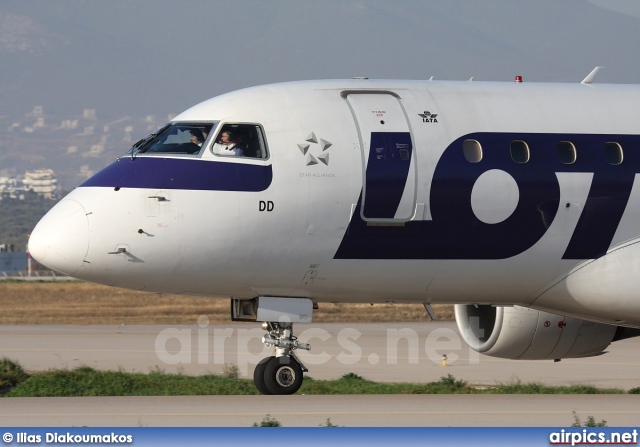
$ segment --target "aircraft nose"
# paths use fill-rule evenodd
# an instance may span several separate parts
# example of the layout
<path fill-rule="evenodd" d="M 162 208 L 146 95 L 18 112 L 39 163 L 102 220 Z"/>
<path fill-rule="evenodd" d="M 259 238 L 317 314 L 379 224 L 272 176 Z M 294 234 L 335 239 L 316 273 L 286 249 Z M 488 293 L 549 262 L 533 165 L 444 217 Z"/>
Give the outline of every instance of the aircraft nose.
<path fill-rule="evenodd" d="M 75 200 L 63 199 L 50 210 L 39 222 L 31 234 L 28 244 L 29 252 L 34 259 L 47 267 L 72 276 L 81 268 L 88 252 L 89 240 L 89 227 L 86 212 L 82 205 Z"/>

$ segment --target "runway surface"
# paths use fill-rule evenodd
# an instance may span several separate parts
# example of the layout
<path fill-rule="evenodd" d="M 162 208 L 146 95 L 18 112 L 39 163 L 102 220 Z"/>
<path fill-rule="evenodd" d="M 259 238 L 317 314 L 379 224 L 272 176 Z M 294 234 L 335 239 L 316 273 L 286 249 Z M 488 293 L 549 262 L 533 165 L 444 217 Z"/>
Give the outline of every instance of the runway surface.
<path fill-rule="evenodd" d="M 637 395 L 571 395 L 567 396 L 539 395 L 522 396 L 502 395 L 468 395 L 314 396 L 295 395 L 285 396 L 103 397 L 67 398 L 5 398 L 0 401 L 0 426 L 205 426 L 248 427 L 260 422 L 268 415 L 287 427 L 324 425 L 329 418 L 332 425 L 353 427 L 394 426 L 569 426 L 574 422 L 573 410 L 583 422 L 591 415 L 598 421 L 606 420 L 608 426 L 637 426 L 640 416 L 640 408 Z"/>
<path fill-rule="evenodd" d="M 608 425 L 635 425 L 640 418 L 637 395 L 531 396 L 302 396 L 116 397 L 110 398 L 22 398 L 0 399 L 0 425 L 70 426 L 93 425 L 250 426 L 269 414 L 287 426 L 318 426 L 330 418 L 333 424 L 348 426 L 521 426 L 571 425 L 574 411 L 584 420 L 589 416 L 608 421 Z M 329 324 L 295 325 L 295 332 L 300 341 L 311 343 L 312 351 L 298 351 L 299 357 L 311 371 L 307 374 L 316 379 L 338 378 L 350 371 L 373 381 L 406 382 L 431 382 L 449 374 L 472 384 L 486 386 L 517 381 L 538 382 L 549 385 L 589 384 L 600 387 L 628 389 L 640 386 L 640 340 L 632 339 L 613 343 L 608 354 L 593 358 L 564 360 L 558 363 L 550 361 L 509 361 L 482 356 L 466 347 L 453 323 L 434 322 L 415 324 Z M 259 341 L 264 333 L 256 324 L 208 325 L 202 316 L 198 324 L 186 326 L 0 326 L 0 355 L 18 361 L 29 371 L 90 366 L 95 368 L 145 372 L 158 369 L 186 374 L 219 373 L 231 365 L 238 366 L 242 376 L 251 377 L 254 365 L 272 352 Z M 442 354 L 447 354 L 447 367 L 442 366 Z"/>

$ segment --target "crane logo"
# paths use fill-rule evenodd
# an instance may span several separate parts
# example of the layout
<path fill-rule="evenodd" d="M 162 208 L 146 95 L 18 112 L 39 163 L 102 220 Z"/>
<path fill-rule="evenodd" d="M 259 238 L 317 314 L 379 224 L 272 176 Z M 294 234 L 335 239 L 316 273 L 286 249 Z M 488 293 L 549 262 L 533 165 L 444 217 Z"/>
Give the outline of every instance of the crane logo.
<path fill-rule="evenodd" d="M 306 138 L 304 143 L 297 144 L 299 150 L 306 159 L 306 166 L 312 166 L 321 163 L 327 166 L 329 165 L 329 154 L 328 150 L 333 144 L 323 139 L 317 138 L 314 132 L 311 132 Z"/>

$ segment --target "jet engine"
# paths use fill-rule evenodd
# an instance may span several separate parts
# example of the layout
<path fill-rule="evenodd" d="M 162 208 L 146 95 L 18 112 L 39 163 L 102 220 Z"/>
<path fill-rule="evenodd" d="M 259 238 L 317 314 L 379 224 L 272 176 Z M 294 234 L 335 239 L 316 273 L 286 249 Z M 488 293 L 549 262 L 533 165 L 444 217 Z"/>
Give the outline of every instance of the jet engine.
<path fill-rule="evenodd" d="M 464 340 L 473 349 L 483 354 L 499 358 L 531 360 L 574 358 L 597 356 L 603 354 L 612 341 L 638 335 L 638 330 L 582 320 L 518 306 L 507 307 L 486 305 L 455 305 L 456 322 Z"/>

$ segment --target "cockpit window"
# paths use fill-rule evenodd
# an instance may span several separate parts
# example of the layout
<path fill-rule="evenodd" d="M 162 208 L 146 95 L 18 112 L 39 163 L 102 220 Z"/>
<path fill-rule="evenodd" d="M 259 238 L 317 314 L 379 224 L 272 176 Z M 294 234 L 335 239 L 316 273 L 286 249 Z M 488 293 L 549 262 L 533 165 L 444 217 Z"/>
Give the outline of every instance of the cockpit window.
<path fill-rule="evenodd" d="M 215 140 L 210 143 L 212 153 L 218 156 L 242 157 L 264 159 L 268 158 L 267 146 L 261 126 L 257 124 L 224 124 L 218 133 Z"/>
<path fill-rule="evenodd" d="M 132 148 L 133 153 L 142 153 L 151 154 L 155 153 L 170 154 L 197 154 L 199 153 L 212 129 L 214 123 L 170 123 L 154 133 L 134 144 Z"/>

